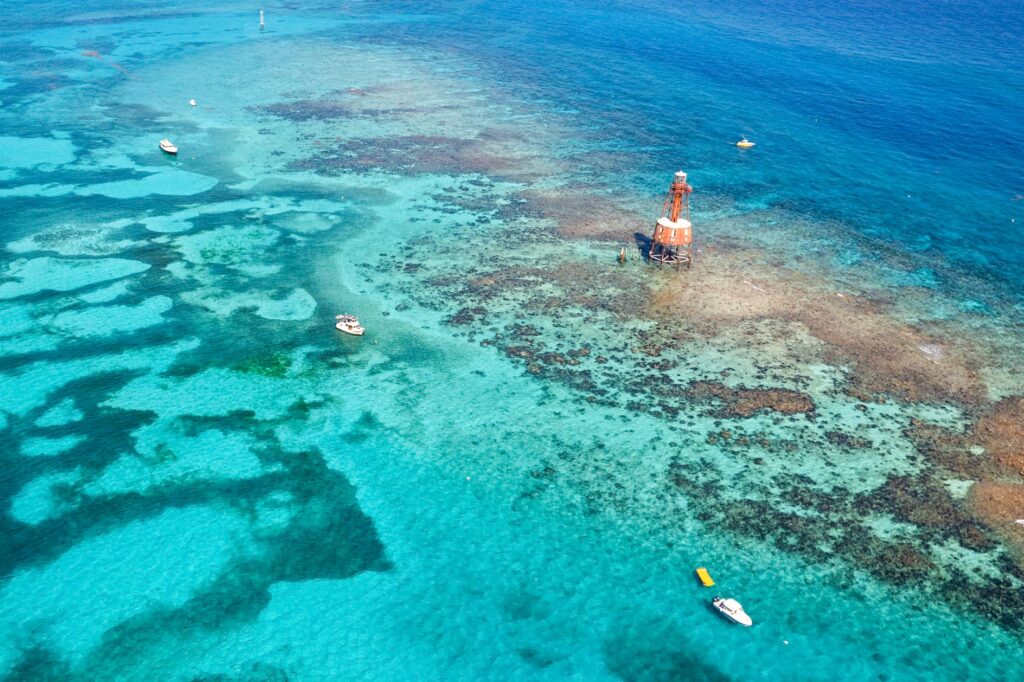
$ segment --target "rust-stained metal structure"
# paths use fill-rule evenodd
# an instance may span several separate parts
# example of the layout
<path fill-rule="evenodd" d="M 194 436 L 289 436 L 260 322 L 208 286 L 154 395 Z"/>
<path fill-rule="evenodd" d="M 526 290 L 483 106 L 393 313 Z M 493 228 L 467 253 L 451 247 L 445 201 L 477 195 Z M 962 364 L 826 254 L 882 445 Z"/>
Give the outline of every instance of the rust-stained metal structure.
<path fill-rule="evenodd" d="M 677 270 L 684 262 L 688 268 L 692 267 L 692 225 L 689 219 L 689 197 L 693 189 L 687 182 L 686 172 L 678 171 L 675 175 L 663 206 L 662 215 L 656 223 L 648 258 L 661 264 L 675 265 Z"/>

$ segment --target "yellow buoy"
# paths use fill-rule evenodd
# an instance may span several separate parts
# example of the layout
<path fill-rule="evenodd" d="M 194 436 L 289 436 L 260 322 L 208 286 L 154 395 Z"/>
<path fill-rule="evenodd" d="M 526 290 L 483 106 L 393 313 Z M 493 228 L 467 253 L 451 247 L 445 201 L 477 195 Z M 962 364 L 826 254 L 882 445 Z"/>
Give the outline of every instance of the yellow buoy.
<path fill-rule="evenodd" d="M 696 573 L 699 579 L 703 586 L 708 587 L 712 586 L 715 584 L 708 571 L 705 568 L 701 567 L 696 569 Z"/>

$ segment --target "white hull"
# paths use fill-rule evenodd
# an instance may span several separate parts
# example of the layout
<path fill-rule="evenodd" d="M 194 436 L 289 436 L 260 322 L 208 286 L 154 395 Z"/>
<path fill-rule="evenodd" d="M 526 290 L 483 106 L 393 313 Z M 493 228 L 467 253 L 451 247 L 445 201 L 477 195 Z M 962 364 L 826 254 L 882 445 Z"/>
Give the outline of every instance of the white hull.
<path fill-rule="evenodd" d="M 358 319 L 353 316 L 347 315 L 337 315 L 336 318 L 337 322 L 335 326 L 337 330 L 338 330 L 351 335 L 360 336 L 364 335 L 365 330 L 359 323 Z"/>
<path fill-rule="evenodd" d="M 752 626 L 752 620 L 746 613 L 738 602 L 732 599 L 724 599 L 715 597 L 712 601 L 713 607 L 724 617 L 735 623 L 745 626 Z"/>
<path fill-rule="evenodd" d="M 355 328 L 338 323 L 335 328 L 338 330 L 352 335 L 361 336 L 366 332 L 362 327 Z"/>

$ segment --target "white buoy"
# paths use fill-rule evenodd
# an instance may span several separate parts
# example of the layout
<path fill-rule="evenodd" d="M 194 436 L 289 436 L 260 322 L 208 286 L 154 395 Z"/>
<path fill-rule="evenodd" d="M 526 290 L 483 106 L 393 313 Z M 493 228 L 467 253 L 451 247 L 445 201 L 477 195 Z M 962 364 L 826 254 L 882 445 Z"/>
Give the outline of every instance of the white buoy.
<path fill-rule="evenodd" d="M 194 98 L 189 100 L 189 105 L 192 107 L 196 107 L 197 105 L 197 103 L 195 99 Z"/>
<path fill-rule="evenodd" d="M 259 26 L 261 31 L 265 29 L 264 11 L 261 9 L 259 12 Z"/>

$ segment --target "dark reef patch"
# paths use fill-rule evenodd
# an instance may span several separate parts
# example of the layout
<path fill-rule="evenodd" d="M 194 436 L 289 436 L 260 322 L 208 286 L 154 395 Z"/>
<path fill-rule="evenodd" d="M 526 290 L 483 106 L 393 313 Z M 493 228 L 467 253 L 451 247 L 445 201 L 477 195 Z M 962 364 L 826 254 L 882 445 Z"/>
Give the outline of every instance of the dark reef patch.
<path fill-rule="evenodd" d="M 855 504 L 857 511 L 864 514 L 873 513 L 892 513 L 898 520 L 919 526 L 942 528 L 949 526 L 951 520 L 962 517 L 949 493 L 930 477 L 911 478 L 906 476 L 890 476 L 883 486 L 869 495 L 861 496 Z"/>
<path fill-rule="evenodd" d="M 278 103 L 259 107 L 251 107 L 250 110 L 260 114 L 264 114 L 296 122 L 319 121 L 365 117 L 378 117 L 389 112 L 385 110 L 363 111 L 346 103 L 340 101 L 320 99 L 316 100 L 306 99 Z"/>
<path fill-rule="evenodd" d="M 462 308 L 455 314 L 448 318 L 447 323 L 454 325 L 466 325 L 477 321 L 478 318 L 483 318 L 487 313 L 486 309 L 480 306 L 476 306 L 471 308 L 467 307 Z"/>
<path fill-rule="evenodd" d="M 972 454 L 970 450 L 972 440 L 969 435 L 953 431 L 949 429 L 925 423 L 918 420 L 912 420 L 904 433 L 923 457 L 937 466 L 968 479 L 976 479 L 985 475 L 993 467 L 990 459 Z"/>
<path fill-rule="evenodd" d="M 280 463 L 286 467 L 286 472 L 264 475 L 253 485 L 239 484 L 235 490 L 215 490 L 205 502 L 211 504 L 227 504 L 247 514 L 258 515 L 258 507 L 281 494 L 287 495 L 279 504 L 290 511 L 292 517 L 283 527 L 260 531 L 256 551 L 231 562 L 214 582 L 179 608 L 158 608 L 131 619 L 106 632 L 100 646 L 91 653 L 86 667 L 102 678 L 107 672 L 114 676 L 125 657 L 133 657 L 151 647 L 160 647 L 168 640 L 185 639 L 191 632 L 229 627 L 254 620 L 269 602 L 269 588 L 276 582 L 347 578 L 364 571 L 387 571 L 390 566 L 371 520 L 359 509 L 352 487 L 342 475 L 328 468 L 320 455 L 314 452 L 282 453 Z M 194 499 L 178 503 L 182 490 L 175 490 L 172 503 L 165 499 L 159 508 L 201 501 Z"/>
<path fill-rule="evenodd" d="M 450 173 L 456 170 L 465 173 L 485 173 L 496 175 L 513 169 L 511 162 L 480 140 L 428 135 L 412 135 L 386 138 L 359 138 L 332 142 L 329 151 L 324 151 L 309 158 L 296 161 L 289 166 L 293 170 L 311 171 L 326 176 L 370 170 L 385 170 L 406 175 Z"/>
<path fill-rule="evenodd" d="M 771 388 L 730 388 L 721 383 L 710 381 L 695 381 L 690 384 L 687 396 L 699 401 L 715 400 L 721 404 L 718 413 L 723 416 L 745 418 L 763 411 L 772 411 L 786 415 L 801 414 L 813 416 L 815 408 L 813 401 L 807 395 L 787 389 Z"/>
<path fill-rule="evenodd" d="M 692 682 L 728 682 L 733 678 L 705 661 L 700 656 L 684 646 L 688 639 L 687 634 L 662 621 L 623 623 L 621 631 L 613 634 L 604 645 L 604 661 L 610 672 L 627 682 L 673 682 L 681 680 Z"/>
<path fill-rule="evenodd" d="M 25 680 L 37 680 L 49 682 L 70 682 L 80 680 L 80 677 L 73 675 L 69 665 L 58 656 L 53 650 L 36 642 L 34 635 L 30 630 L 22 634 L 32 643 L 19 651 L 19 656 L 3 678 L 3 682 L 21 682 Z"/>

